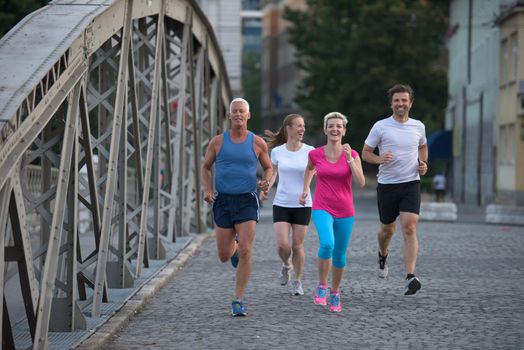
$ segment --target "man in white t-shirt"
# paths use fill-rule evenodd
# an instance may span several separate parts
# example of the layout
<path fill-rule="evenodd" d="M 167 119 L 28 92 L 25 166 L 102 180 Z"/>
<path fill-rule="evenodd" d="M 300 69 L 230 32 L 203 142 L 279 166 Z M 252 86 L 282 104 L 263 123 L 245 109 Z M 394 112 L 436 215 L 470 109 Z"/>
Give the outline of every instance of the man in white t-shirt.
<path fill-rule="evenodd" d="M 421 287 L 420 281 L 414 274 L 418 251 L 418 243 L 416 232 L 420 207 L 420 175 L 425 175 L 428 169 L 427 159 L 428 151 L 424 123 L 409 117 L 409 112 L 413 104 L 413 91 L 410 86 L 397 84 L 387 91 L 389 98 L 393 115 L 375 123 L 365 141 L 362 153 L 362 159 L 368 163 L 379 164 L 377 195 L 378 208 L 381 224 L 378 234 L 378 247 L 379 277 L 383 278 L 387 277 L 388 271 L 387 259 L 389 252 L 388 248 L 396 227 L 396 220 L 399 216 L 404 240 L 403 254 L 405 267 L 407 275 L 405 295 L 415 294 Z M 373 152 L 378 147 L 379 155 Z"/>

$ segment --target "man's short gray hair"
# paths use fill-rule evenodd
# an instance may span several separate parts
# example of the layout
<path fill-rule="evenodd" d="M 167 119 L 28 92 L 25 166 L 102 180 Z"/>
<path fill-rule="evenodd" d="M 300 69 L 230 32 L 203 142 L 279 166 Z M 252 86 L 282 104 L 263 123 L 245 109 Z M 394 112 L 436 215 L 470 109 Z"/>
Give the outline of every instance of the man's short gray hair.
<path fill-rule="evenodd" d="M 237 102 L 241 102 L 245 103 L 246 107 L 247 105 L 247 110 L 249 113 L 249 104 L 245 99 L 241 98 L 236 98 L 231 101 L 229 110 L 231 111 L 232 105 Z"/>

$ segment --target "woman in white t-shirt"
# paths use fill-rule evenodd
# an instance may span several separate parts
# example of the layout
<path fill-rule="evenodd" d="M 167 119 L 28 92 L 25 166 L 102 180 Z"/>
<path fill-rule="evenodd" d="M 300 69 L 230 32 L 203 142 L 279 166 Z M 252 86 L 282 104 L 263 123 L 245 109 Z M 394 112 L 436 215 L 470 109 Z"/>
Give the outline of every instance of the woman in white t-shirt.
<path fill-rule="evenodd" d="M 266 139 L 271 150 L 271 160 L 274 168 L 273 175 L 269 182 L 269 189 L 273 186 L 278 176 L 279 180 L 273 204 L 273 220 L 278 254 L 283 264 L 279 278 L 280 285 L 287 285 L 291 277 L 291 271 L 294 270 L 294 277 L 291 288 L 291 295 L 304 295 L 301 280 L 305 258 L 303 245 L 311 215 L 311 196 L 308 196 L 308 201 L 303 205 L 299 203 L 299 199 L 303 192 L 304 173 L 308 162 L 308 153 L 315 148 L 302 142 L 305 131 L 304 118 L 297 114 L 290 114 L 284 118 L 283 124 L 277 133 L 267 130 L 265 131 Z M 267 194 L 262 191 L 259 197 L 263 200 L 267 199 Z M 291 244 L 289 237 L 291 231 Z"/>

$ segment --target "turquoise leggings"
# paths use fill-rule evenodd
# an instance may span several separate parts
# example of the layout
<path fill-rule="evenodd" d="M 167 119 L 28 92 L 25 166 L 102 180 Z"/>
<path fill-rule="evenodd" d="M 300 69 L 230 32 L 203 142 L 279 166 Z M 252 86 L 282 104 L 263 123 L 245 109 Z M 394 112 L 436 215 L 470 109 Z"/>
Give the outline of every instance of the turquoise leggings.
<path fill-rule="evenodd" d="M 317 231 L 320 243 L 318 253 L 318 257 L 323 260 L 332 259 L 333 266 L 340 268 L 344 268 L 346 265 L 346 253 L 349 243 L 354 221 L 354 217 L 338 218 L 334 218 L 330 214 L 323 210 L 312 210 L 312 218 Z"/>

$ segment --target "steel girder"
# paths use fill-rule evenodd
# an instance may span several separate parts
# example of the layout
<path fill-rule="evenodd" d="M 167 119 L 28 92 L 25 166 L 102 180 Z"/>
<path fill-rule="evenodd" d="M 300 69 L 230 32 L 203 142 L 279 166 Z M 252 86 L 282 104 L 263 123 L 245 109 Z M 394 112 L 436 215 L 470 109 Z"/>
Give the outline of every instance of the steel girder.
<path fill-rule="evenodd" d="M 130 288 L 152 259 L 166 259 L 164 246 L 191 232 L 201 232 L 212 225 L 209 207 L 201 201 L 199 171 L 204 151 L 211 137 L 220 132 L 225 124 L 230 92 L 224 64 L 211 27 L 194 1 L 172 0 L 140 1 L 133 0 L 107 1 L 97 4 L 79 0 L 71 2 L 56 1 L 30 16 L 14 32 L 31 32 L 32 23 L 42 20 L 71 22 L 71 28 L 55 49 L 48 52 L 44 64 L 38 65 L 20 87 L 1 91 L 0 100 L 9 101 L 0 111 L 0 225 L 1 261 L 0 290 L 4 305 L 0 312 L 3 348 L 14 348 L 16 344 L 13 334 L 17 313 L 11 310 L 18 301 L 35 349 L 47 348 L 49 331 L 72 331 L 86 328 L 86 310 L 94 317 L 102 316 L 102 303 L 108 301 L 108 288 Z M 5 283 L 12 283 L 17 276 L 22 294 L 12 303 L 4 292 Z M 24 36 L 9 32 L 9 43 L 0 40 L 0 56 Z M 0 75 L 5 76 L 2 70 L 17 67 L 17 62 L 1 62 Z M 80 213 L 87 216 L 88 228 L 80 229 Z M 65 9 L 73 14 L 67 18 L 52 17 Z M 31 186 L 36 170 L 38 186 Z"/>

